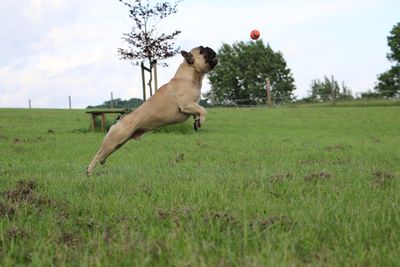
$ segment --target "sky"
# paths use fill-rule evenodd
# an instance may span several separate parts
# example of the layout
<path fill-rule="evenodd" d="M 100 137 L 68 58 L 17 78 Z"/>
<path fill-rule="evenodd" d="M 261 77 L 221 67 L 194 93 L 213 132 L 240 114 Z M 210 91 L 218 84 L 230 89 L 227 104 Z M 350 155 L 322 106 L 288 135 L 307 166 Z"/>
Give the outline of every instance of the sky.
<path fill-rule="evenodd" d="M 178 12 L 168 17 L 159 24 L 159 32 L 169 33 L 179 29 L 183 32 L 174 41 L 184 51 L 200 45 L 212 47 L 216 52 L 224 43 L 232 44 L 238 41 L 250 41 L 249 34 L 252 29 L 258 29 L 261 33 L 261 39 L 270 45 L 275 52 L 280 51 L 292 72 L 296 87 L 294 95 L 299 99 L 308 95 L 311 81 L 332 75 L 352 90 L 353 95 L 373 89 L 379 74 L 389 69 L 391 64 L 385 56 L 389 52 L 387 37 L 394 25 L 400 22 L 400 0 L 282 0 L 278 1 L 262 0 L 213 0 L 184 0 L 178 4 Z M 121 38 L 123 33 L 129 32 L 132 24 L 127 7 L 116 0 L 0 0 L 0 107 L 27 108 L 30 98 L 32 108 L 68 108 L 68 96 L 72 98 L 72 108 L 84 108 L 89 105 L 98 105 L 109 99 L 112 91 L 114 98 L 142 98 L 141 75 L 140 68 L 118 57 L 117 50 L 128 46 Z M 158 68 L 159 85 L 166 83 L 171 79 L 182 59 L 179 54 L 165 62 L 170 66 Z M 203 84 L 203 93 L 211 89 L 207 77 Z"/>

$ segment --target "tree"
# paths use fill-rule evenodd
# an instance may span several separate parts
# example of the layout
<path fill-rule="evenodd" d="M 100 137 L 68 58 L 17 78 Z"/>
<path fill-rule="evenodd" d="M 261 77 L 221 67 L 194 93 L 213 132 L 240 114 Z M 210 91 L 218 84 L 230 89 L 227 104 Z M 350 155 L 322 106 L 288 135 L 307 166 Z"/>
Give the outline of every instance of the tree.
<path fill-rule="evenodd" d="M 400 95 L 400 22 L 395 25 L 391 31 L 389 36 L 387 37 L 388 43 L 389 49 L 390 47 L 391 52 L 387 54 L 388 61 L 394 62 L 394 66 L 391 67 L 391 69 L 379 75 L 378 76 L 378 83 L 375 87 L 375 90 L 385 97 L 392 97 Z"/>
<path fill-rule="evenodd" d="M 387 54 L 387 57 L 390 61 L 395 62 L 398 64 L 400 63 L 400 22 L 396 24 L 398 25 L 393 26 L 391 33 L 391 35 L 387 37 L 388 41 L 388 46 L 390 47 L 391 51 L 391 52 Z"/>
<path fill-rule="evenodd" d="M 352 99 L 351 90 L 346 86 L 344 82 L 342 82 L 341 89 L 338 83 L 332 75 L 330 80 L 327 76 L 324 76 L 324 81 L 320 81 L 319 79 L 316 79 L 311 82 L 311 89 L 309 98 L 306 100 L 311 102 L 320 101 L 324 102 L 331 101 L 348 99 Z"/>
<path fill-rule="evenodd" d="M 369 91 L 362 93 L 361 94 L 361 98 L 364 99 L 378 99 L 382 97 L 382 95 L 376 92 L 372 92 L 370 89 Z"/>
<path fill-rule="evenodd" d="M 213 72 L 209 72 L 209 78 L 211 85 L 211 90 L 203 96 L 212 100 L 213 103 L 254 104 L 264 102 L 266 95 L 265 82 L 268 77 L 271 83 L 271 93 L 273 100 L 277 103 L 289 101 L 293 99 L 293 90 L 295 90 L 294 79 L 289 68 L 288 68 L 281 52 L 274 52 L 269 45 L 265 46 L 262 40 L 252 42 L 237 42 L 232 45 L 227 44 L 223 44 L 218 53 L 219 63 Z"/>
<path fill-rule="evenodd" d="M 174 38 L 182 32 L 177 30 L 169 34 L 162 33 L 158 35 L 157 26 L 161 20 L 177 12 L 177 6 L 180 1 L 176 2 L 172 4 L 168 2 L 156 3 L 151 7 L 149 0 L 142 4 L 142 0 L 134 0 L 133 3 L 129 3 L 123 0 L 118 0 L 129 8 L 130 17 L 134 22 L 130 33 L 124 33 L 122 39 L 128 43 L 128 48 L 119 48 L 118 52 L 122 59 L 132 61 L 133 65 L 138 65 L 145 60 L 147 60 L 150 67 L 146 68 L 142 65 L 142 72 L 144 68 L 150 72 L 150 78 L 148 84 L 150 90 L 150 94 L 152 94 L 152 87 L 151 87 L 153 75 L 152 69 L 158 62 L 174 56 L 179 52 L 179 48 L 174 48 Z M 166 62 L 161 65 L 167 66 Z"/>
<path fill-rule="evenodd" d="M 88 106 L 87 109 L 94 108 L 109 108 L 112 106 L 115 108 L 135 108 L 140 106 L 143 102 L 141 99 L 136 98 L 132 98 L 128 100 L 123 100 L 120 98 L 118 98 L 111 101 L 112 100 L 110 100 L 103 102 L 103 104 L 92 106 Z M 110 103 L 113 102 L 113 104 Z"/>

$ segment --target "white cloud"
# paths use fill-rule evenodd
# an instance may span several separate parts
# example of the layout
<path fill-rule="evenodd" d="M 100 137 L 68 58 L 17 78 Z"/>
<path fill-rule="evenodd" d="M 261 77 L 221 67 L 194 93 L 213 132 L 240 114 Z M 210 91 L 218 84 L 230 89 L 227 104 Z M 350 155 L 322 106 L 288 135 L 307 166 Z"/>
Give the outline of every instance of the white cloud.
<path fill-rule="evenodd" d="M 36 23 L 38 23 L 44 20 L 46 15 L 51 12 L 60 12 L 65 7 L 65 3 L 64 0 L 29 0 L 29 2 L 23 12 L 23 15 L 31 20 Z"/>
<path fill-rule="evenodd" d="M 74 107 L 83 107 L 103 102 L 113 90 L 115 98 L 141 97 L 142 93 L 139 68 L 118 59 L 117 48 L 127 46 L 121 39 L 122 33 L 129 31 L 130 21 L 127 8 L 117 1 L 75 0 L 22 0 L 6 2 L 6 10 L 0 10 L 0 54 L 0 106 L 27 107 L 27 99 L 31 98 L 34 106 L 51 107 L 67 107 L 67 96 L 72 95 Z M 372 88 L 377 72 L 386 70 L 386 35 L 390 29 L 380 23 L 384 18 L 390 26 L 394 24 L 386 18 L 398 19 L 394 12 L 395 0 L 348 0 L 324 1 L 318 0 L 246 1 L 193 1 L 187 0 L 179 4 L 177 14 L 172 15 L 160 24 L 160 32 L 171 32 L 176 29 L 182 30 L 175 43 L 183 49 L 190 49 L 194 46 L 205 45 L 218 49 L 223 42 L 230 44 L 239 40 L 248 41 L 250 29 L 256 28 L 260 30 L 264 41 L 269 43 L 275 51 L 282 51 L 286 60 L 294 75 L 298 89 L 295 94 L 304 96 L 308 90 L 311 80 L 333 74 L 339 81 L 344 80 L 355 92 Z M 182 59 L 179 55 L 168 61 L 170 68 L 159 68 L 159 85 L 169 81 Z M 203 88 L 205 92 L 209 87 L 205 80 Z M 387 12 L 380 15 L 379 8 Z M 371 35 L 365 38 L 363 31 Z M 362 30 L 369 27 L 373 29 Z"/>
<path fill-rule="evenodd" d="M 286 57 L 290 57 L 295 56 L 300 54 L 300 48 L 293 42 L 288 42 L 283 46 L 281 50 L 285 58 Z"/>

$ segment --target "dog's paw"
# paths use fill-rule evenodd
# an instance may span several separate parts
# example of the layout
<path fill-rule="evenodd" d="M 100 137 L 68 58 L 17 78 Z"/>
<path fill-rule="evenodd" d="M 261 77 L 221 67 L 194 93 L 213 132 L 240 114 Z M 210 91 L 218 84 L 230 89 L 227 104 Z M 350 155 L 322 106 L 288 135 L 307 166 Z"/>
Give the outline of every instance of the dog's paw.
<path fill-rule="evenodd" d="M 200 120 L 198 117 L 196 120 L 195 118 L 194 125 L 194 130 L 197 131 L 198 131 L 198 130 L 201 126 Z"/>
<path fill-rule="evenodd" d="M 91 176 L 91 172 L 89 170 L 89 166 L 87 166 L 85 172 L 87 177 Z"/>

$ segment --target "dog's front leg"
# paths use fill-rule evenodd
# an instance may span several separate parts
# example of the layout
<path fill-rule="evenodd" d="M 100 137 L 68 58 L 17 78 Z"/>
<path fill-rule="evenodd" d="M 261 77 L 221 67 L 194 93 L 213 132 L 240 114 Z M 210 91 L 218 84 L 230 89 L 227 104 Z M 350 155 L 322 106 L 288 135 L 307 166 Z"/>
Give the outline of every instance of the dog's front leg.
<path fill-rule="evenodd" d="M 205 109 L 197 103 L 195 102 L 191 102 L 190 104 L 180 107 L 180 110 L 185 113 L 193 115 L 193 116 L 195 120 L 194 124 L 194 128 L 197 132 L 198 128 L 200 128 L 202 124 L 205 120 L 206 113 L 207 113 Z"/>

